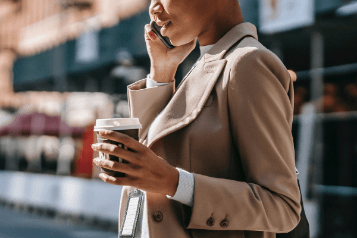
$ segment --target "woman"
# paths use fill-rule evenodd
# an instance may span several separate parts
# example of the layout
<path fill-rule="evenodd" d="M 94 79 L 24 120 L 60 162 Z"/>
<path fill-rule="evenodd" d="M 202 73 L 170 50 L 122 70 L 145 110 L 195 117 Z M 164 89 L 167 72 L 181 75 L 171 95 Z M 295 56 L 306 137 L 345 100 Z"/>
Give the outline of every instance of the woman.
<path fill-rule="evenodd" d="M 121 225 L 126 210 L 129 193 L 137 188 L 144 192 L 144 204 L 140 210 L 135 237 L 276 237 L 276 233 L 290 232 L 300 221 L 300 195 L 295 169 L 293 141 L 291 131 L 293 116 L 293 84 L 285 67 L 277 57 L 258 42 L 255 27 L 249 23 L 244 23 L 238 0 L 152 0 L 149 11 L 152 20 L 162 27 L 161 33 L 169 37 L 175 49 L 167 49 L 150 29 L 149 25 L 145 25 L 145 38 L 151 62 L 151 71 L 147 78 L 128 86 L 128 94 L 131 117 L 138 117 L 143 127 L 140 133 L 140 143 L 120 133 L 109 131 L 100 132 L 103 137 L 123 143 L 134 151 L 127 151 L 110 144 L 95 144 L 92 149 L 120 157 L 130 162 L 125 164 L 102 160 L 93 161 L 100 166 L 125 173 L 126 177 L 116 178 L 101 174 L 101 178 L 106 182 L 123 186 L 119 219 Z M 201 48 L 201 58 L 186 76 L 180 86 L 175 91 L 174 76 L 178 66 L 194 48 L 197 37 Z"/>

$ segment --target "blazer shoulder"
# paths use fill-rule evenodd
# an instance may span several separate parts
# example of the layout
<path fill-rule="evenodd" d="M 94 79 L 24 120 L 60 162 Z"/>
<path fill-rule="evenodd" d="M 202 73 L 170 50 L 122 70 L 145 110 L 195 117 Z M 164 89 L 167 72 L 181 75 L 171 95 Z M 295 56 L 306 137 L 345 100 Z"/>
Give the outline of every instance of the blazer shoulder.
<path fill-rule="evenodd" d="M 262 59 L 264 63 L 268 63 L 268 60 L 276 66 L 285 68 L 285 67 L 279 58 L 271 51 L 264 46 L 257 40 L 252 37 L 245 37 L 242 41 L 230 50 L 232 52 L 228 52 L 227 61 L 231 62 L 232 66 L 236 66 L 241 61 L 245 61 L 252 63 Z"/>
<path fill-rule="evenodd" d="M 281 60 L 271 51 L 264 46 L 258 41 L 251 37 L 246 37 L 237 45 L 227 57 L 228 64 L 230 69 L 230 75 L 231 81 L 238 77 L 246 76 L 251 79 L 254 75 L 257 76 L 268 75 L 270 74 L 275 76 L 286 88 L 288 85 L 290 80 L 290 76 L 285 66 Z"/>

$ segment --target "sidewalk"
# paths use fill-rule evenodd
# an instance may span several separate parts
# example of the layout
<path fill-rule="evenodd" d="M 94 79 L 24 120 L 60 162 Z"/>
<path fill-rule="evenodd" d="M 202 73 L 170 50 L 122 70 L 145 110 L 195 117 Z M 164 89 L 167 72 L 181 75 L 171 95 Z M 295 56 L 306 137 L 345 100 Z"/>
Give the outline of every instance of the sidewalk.
<path fill-rule="evenodd" d="M 117 224 L 118 220 L 119 204 L 121 196 L 121 187 L 105 183 L 100 180 L 90 180 L 72 177 L 68 177 L 43 174 L 37 174 L 9 171 L 0 171 L 0 201 L 11 206 L 20 206 L 26 209 L 37 209 L 51 211 L 54 215 L 61 216 L 79 217 L 86 220 L 92 219 L 106 221 L 112 224 Z"/>

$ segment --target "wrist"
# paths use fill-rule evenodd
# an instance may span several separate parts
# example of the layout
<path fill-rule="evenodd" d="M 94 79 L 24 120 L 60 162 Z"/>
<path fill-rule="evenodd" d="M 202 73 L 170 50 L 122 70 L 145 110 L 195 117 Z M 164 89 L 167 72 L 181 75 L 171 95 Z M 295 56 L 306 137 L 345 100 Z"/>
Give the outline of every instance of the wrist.
<path fill-rule="evenodd" d="M 165 195 L 167 195 L 173 197 L 176 193 L 179 181 L 179 172 L 176 168 L 172 167 L 171 177 L 172 178 L 168 179 L 169 183 L 168 189 Z"/>
<path fill-rule="evenodd" d="M 150 75 L 151 79 L 152 79 L 158 83 L 168 83 L 174 81 L 175 76 L 177 69 L 177 67 L 170 68 L 166 67 L 158 67 L 152 66 L 150 70 Z"/>

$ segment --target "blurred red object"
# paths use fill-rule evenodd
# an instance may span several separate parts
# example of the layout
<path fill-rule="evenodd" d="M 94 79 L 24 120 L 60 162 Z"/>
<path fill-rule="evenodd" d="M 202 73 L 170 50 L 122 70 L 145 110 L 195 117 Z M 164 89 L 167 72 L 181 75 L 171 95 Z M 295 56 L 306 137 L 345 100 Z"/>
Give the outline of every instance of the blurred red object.
<path fill-rule="evenodd" d="M 344 90 L 345 92 L 345 98 L 347 106 L 349 111 L 357 111 L 357 84 L 356 84 L 351 83 L 346 85 Z"/>
<path fill-rule="evenodd" d="M 76 174 L 81 177 L 90 178 L 92 177 L 93 165 L 93 156 L 94 152 L 91 146 L 95 141 L 94 140 L 94 126 L 88 126 L 83 136 L 83 145 L 79 160 L 78 161 L 77 168 L 78 170 Z"/>
<path fill-rule="evenodd" d="M 17 114 L 14 116 L 14 120 L 11 124 L 4 127 L 0 128 L 0 136 L 13 135 L 13 136 L 22 135 L 41 135 L 64 136 L 82 137 L 85 129 L 84 127 L 69 127 L 66 123 L 62 121 L 60 116 L 50 116 L 45 114 L 39 113 L 32 113 L 30 114 Z"/>
<path fill-rule="evenodd" d="M 308 92 L 304 87 L 300 86 L 295 89 L 294 98 L 294 115 L 296 115 L 300 114 L 300 111 L 302 106 L 307 100 L 307 96 Z"/>
<path fill-rule="evenodd" d="M 323 106 L 323 112 L 328 113 L 339 112 L 343 112 L 348 111 L 348 108 L 342 97 L 339 94 L 339 86 L 334 83 L 327 83 L 324 85 Z"/>

